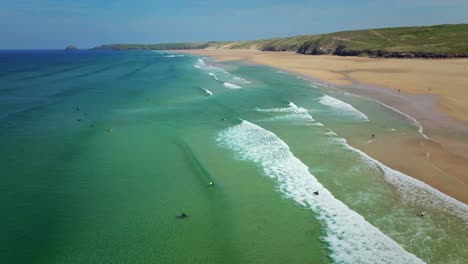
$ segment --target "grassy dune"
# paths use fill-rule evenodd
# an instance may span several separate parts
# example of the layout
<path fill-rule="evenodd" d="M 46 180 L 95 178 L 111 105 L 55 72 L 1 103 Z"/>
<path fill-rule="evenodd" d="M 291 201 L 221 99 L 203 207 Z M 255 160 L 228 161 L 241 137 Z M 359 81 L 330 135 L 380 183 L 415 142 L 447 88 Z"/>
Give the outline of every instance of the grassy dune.
<path fill-rule="evenodd" d="M 136 44 L 117 44 L 100 46 L 95 49 L 109 49 L 120 50 L 143 49 L 164 50 L 187 49 L 223 48 L 234 49 L 253 49 L 265 51 L 288 51 L 313 55 L 330 54 L 344 56 L 398 57 L 468 57 L 468 24 L 454 24 L 452 25 L 442 25 L 419 27 L 408 27 L 375 29 L 335 32 L 328 34 L 299 36 L 293 37 L 246 41 L 216 42 L 217 41 L 198 43 L 177 43 L 142 45 Z"/>

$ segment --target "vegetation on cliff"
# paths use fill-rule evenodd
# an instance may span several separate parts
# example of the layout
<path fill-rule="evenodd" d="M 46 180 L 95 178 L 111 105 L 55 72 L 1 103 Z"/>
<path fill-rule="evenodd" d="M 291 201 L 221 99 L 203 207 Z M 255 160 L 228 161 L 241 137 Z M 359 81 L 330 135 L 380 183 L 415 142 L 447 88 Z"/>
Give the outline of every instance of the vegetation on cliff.
<path fill-rule="evenodd" d="M 312 35 L 249 41 L 214 42 L 192 43 L 178 43 L 143 45 L 135 44 L 119 44 L 99 46 L 95 49 L 107 49 L 120 50 L 143 49 L 165 50 L 186 49 L 222 48 L 233 49 L 255 49 L 265 51 L 287 51 L 313 55 L 329 54 L 327 55 L 354 56 L 389 57 L 420 57 L 437 58 L 460 57 L 468 57 L 468 24 L 452 24 L 450 25 L 442 25 L 418 27 L 407 27 L 374 29 L 336 32 L 328 34 Z"/>

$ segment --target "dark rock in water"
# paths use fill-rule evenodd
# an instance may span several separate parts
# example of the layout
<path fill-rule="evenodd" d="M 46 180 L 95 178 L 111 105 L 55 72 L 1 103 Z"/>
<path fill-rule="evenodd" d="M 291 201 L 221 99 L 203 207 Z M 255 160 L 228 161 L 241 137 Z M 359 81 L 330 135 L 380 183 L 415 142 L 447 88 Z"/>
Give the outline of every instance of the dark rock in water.
<path fill-rule="evenodd" d="M 70 45 L 66 47 L 65 50 L 78 50 L 78 48 L 77 47 L 73 45 Z"/>

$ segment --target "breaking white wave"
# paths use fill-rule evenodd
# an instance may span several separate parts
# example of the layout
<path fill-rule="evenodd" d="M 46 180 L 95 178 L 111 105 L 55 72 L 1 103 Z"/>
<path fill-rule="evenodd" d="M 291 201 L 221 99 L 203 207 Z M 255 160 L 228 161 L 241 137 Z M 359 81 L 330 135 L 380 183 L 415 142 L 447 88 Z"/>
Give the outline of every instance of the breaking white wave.
<path fill-rule="evenodd" d="M 226 82 L 224 82 L 223 85 L 228 88 L 233 89 L 241 89 L 242 87 L 232 83 Z"/>
<path fill-rule="evenodd" d="M 360 215 L 349 208 L 343 203 L 337 199 L 323 186 L 317 180 L 309 171 L 307 166 L 294 156 L 287 144 L 273 133 L 247 121 L 242 122 L 220 133 L 217 139 L 220 144 L 234 150 L 241 159 L 252 161 L 260 165 L 264 174 L 276 180 L 279 186 L 281 193 L 299 204 L 316 212 L 319 219 L 324 222 L 326 232 L 323 238 L 327 243 L 331 251 L 331 256 L 335 263 L 423 263 L 420 259 L 405 250 L 399 245 L 367 221 Z M 318 191 L 320 195 L 314 195 L 313 191 Z"/>
<path fill-rule="evenodd" d="M 180 57 L 184 57 L 184 55 L 180 54 L 170 54 L 172 55 L 167 55 L 162 57 L 171 58 Z"/>
<path fill-rule="evenodd" d="M 205 91 L 205 92 L 208 96 L 212 96 L 214 94 L 209 90 L 204 88 L 200 88 Z"/>
<path fill-rule="evenodd" d="M 344 147 L 358 154 L 369 164 L 377 167 L 384 173 L 385 181 L 395 187 L 404 200 L 416 204 L 424 204 L 440 210 L 445 210 L 453 213 L 465 219 L 468 219 L 468 205 L 465 204 L 441 192 L 425 183 L 396 170 L 390 168 L 360 150 L 349 145 L 345 138 L 334 138 L 333 140 Z"/>
<path fill-rule="evenodd" d="M 215 74 L 213 73 L 209 73 L 209 75 L 213 77 L 215 80 L 219 81 L 219 80 Z"/>
<path fill-rule="evenodd" d="M 230 83 L 238 86 L 244 84 L 249 84 L 250 82 L 246 80 L 245 79 L 234 75 L 221 68 L 206 64 L 202 59 L 198 59 L 194 66 L 195 68 L 200 69 L 205 71 L 217 81 L 219 81 L 223 83 Z"/>
<path fill-rule="evenodd" d="M 277 108 L 263 109 L 257 108 L 257 112 L 266 112 L 272 114 L 277 114 L 268 120 L 296 120 L 304 123 L 305 124 L 310 123 L 308 124 L 313 124 L 319 126 L 324 126 L 321 123 L 316 121 L 308 111 L 307 109 L 298 106 L 292 102 L 290 102 L 287 107 L 281 108 Z"/>
<path fill-rule="evenodd" d="M 327 95 L 323 95 L 320 99 L 319 102 L 323 105 L 329 106 L 330 107 L 334 110 L 343 115 L 351 117 L 360 120 L 365 121 L 369 121 L 368 117 L 363 113 L 356 109 L 351 105 L 336 98 Z"/>

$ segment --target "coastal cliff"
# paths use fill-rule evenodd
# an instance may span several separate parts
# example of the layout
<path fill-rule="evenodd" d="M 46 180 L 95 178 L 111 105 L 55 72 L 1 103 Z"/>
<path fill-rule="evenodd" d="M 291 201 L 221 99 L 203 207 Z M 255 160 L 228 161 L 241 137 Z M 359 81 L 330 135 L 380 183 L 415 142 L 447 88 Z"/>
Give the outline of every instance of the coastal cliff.
<path fill-rule="evenodd" d="M 138 44 L 117 44 L 105 45 L 94 48 L 100 50 L 171 50 L 194 49 L 250 49 L 279 52 L 283 51 L 294 52 L 307 55 L 363 56 L 368 57 L 399 58 L 455 58 L 468 57 L 468 24 L 453 24 L 451 25 L 442 25 L 418 27 L 408 27 L 375 29 L 335 32 L 329 34 L 311 35 L 248 41 L 216 41 L 193 43 L 175 43 L 142 45 Z"/>

